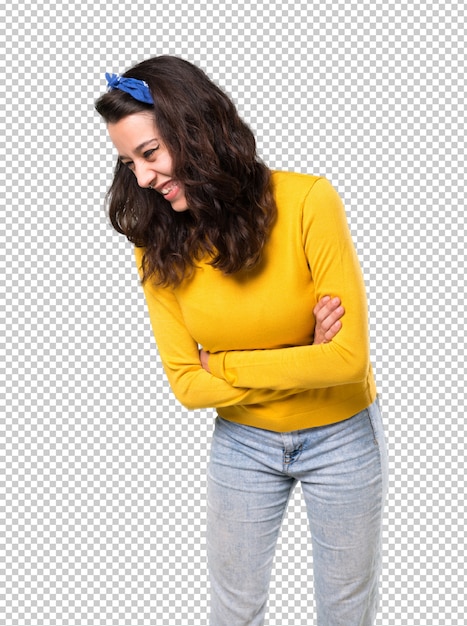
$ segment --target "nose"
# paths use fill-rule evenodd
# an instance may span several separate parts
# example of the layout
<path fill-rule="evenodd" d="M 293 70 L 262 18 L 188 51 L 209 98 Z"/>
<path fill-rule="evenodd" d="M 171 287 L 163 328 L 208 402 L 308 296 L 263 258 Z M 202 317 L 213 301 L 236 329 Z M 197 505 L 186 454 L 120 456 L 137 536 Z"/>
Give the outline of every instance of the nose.
<path fill-rule="evenodd" d="M 156 174 L 149 163 L 144 161 L 135 163 L 135 167 L 134 172 L 139 186 L 143 188 L 148 188 L 150 184 L 154 182 L 156 177 Z"/>

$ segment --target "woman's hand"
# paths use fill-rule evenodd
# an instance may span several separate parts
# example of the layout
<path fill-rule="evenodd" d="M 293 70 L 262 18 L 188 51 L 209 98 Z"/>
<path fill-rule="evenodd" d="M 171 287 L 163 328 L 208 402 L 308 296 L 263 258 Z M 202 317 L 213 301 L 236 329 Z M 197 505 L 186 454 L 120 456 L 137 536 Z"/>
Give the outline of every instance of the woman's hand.
<path fill-rule="evenodd" d="M 313 345 L 330 342 L 340 330 L 342 326 L 341 319 L 345 312 L 344 308 L 341 305 L 339 297 L 332 298 L 326 295 L 317 303 L 313 310 L 315 318 L 315 327 Z"/>
<path fill-rule="evenodd" d="M 200 363 L 204 370 L 210 373 L 210 370 L 208 365 L 209 353 L 203 349 L 200 349 L 199 352 Z"/>

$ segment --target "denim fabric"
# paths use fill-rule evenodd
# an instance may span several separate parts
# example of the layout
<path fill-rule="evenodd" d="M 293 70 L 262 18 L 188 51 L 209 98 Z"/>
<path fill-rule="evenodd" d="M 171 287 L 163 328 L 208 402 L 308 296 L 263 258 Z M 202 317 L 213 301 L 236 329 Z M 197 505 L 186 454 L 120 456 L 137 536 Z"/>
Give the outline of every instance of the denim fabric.
<path fill-rule="evenodd" d="M 382 515 L 387 484 L 387 455 L 379 405 L 377 400 L 371 406 L 349 419 L 332 425 L 285 433 L 278 433 L 236 424 L 217 417 L 208 473 L 208 523 L 207 538 L 211 591 L 210 626 L 260 626 L 264 624 L 270 578 L 276 544 L 289 499 L 296 483 L 300 481 L 307 508 L 312 544 L 314 581 L 318 626 L 372 626 L 378 606 L 378 583 L 381 565 L 381 539 Z"/>

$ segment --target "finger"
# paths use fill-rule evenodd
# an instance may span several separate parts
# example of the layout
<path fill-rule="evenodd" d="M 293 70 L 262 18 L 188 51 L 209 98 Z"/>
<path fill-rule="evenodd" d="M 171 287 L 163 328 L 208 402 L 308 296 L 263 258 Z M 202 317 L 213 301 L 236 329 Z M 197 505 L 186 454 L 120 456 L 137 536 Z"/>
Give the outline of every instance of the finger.
<path fill-rule="evenodd" d="M 333 297 L 335 298 L 330 298 L 323 302 L 324 298 L 318 302 L 319 306 L 315 307 L 316 311 L 314 310 L 315 317 L 321 321 L 325 319 L 335 311 L 340 305 L 341 302 L 339 297 Z"/>
<path fill-rule="evenodd" d="M 340 306 L 325 319 L 322 324 L 323 329 L 327 332 L 331 331 L 337 322 L 340 322 L 345 313 L 344 307 Z M 341 322 L 338 326 L 338 331 L 343 326 Z"/>
<path fill-rule="evenodd" d="M 325 296 L 319 300 L 315 306 L 313 310 L 314 315 L 316 316 L 329 302 L 331 300 L 330 296 Z"/>
<path fill-rule="evenodd" d="M 331 341 L 336 335 L 340 330 L 342 327 L 342 323 L 338 320 L 328 329 L 330 330 L 326 331 L 324 336 L 326 341 L 327 342 Z"/>
<path fill-rule="evenodd" d="M 325 317 L 325 318 L 319 321 L 319 323 L 323 331 L 326 332 L 330 330 L 334 324 L 344 316 L 345 312 L 345 307 L 339 306 Z"/>

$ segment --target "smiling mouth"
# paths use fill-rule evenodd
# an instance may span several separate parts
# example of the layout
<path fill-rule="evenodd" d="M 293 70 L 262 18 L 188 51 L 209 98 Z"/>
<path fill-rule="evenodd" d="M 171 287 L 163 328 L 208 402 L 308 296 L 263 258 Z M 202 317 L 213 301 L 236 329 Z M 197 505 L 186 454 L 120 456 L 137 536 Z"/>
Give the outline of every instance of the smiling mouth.
<path fill-rule="evenodd" d="M 160 189 L 160 193 L 164 196 L 166 196 L 171 193 L 174 189 L 174 188 L 178 186 L 178 183 L 176 182 L 171 181 L 168 185 L 165 186 Z"/>

